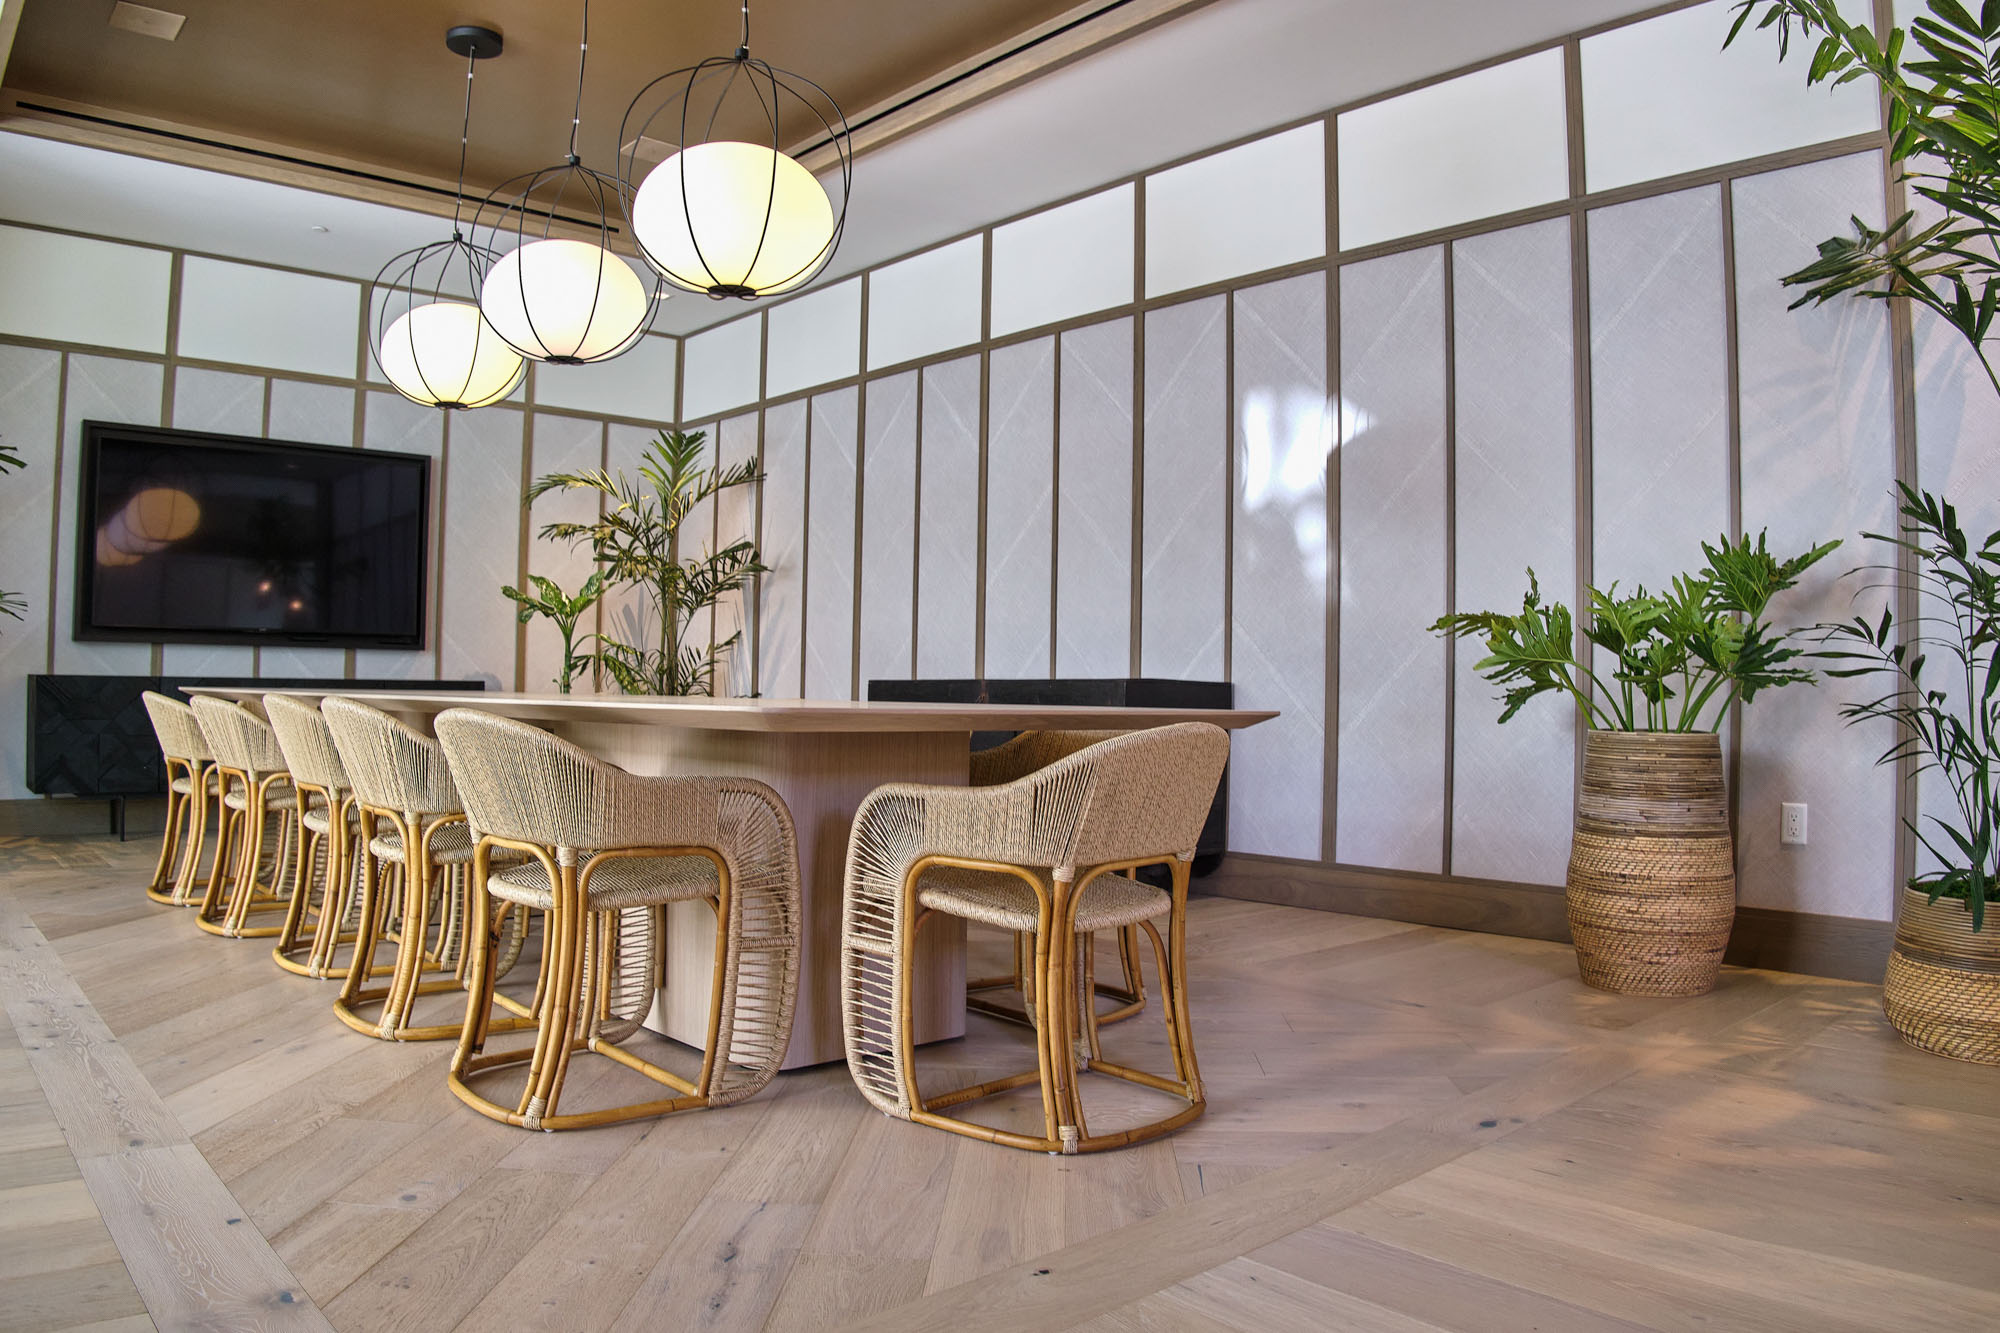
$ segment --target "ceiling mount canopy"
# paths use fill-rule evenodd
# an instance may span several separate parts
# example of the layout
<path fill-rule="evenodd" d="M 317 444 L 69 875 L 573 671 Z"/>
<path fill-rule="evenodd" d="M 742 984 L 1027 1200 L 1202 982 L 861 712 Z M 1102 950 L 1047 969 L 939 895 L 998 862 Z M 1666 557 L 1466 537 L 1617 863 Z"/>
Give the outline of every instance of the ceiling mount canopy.
<path fill-rule="evenodd" d="M 370 322 L 370 350 L 377 366 L 399 392 L 419 404 L 450 410 L 482 407 L 507 397 L 526 373 L 522 358 L 489 328 L 471 299 L 477 291 L 481 275 L 499 256 L 466 240 L 462 228 L 465 164 L 474 71 L 477 60 L 498 55 L 504 46 L 500 32 L 467 24 L 447 31 L 446 47 L 466 59 L 466 90 L 461 132 L 459 176 L 451 239 L 428 244 L 395 256 L 378 272 L 373 287 L 380 299 L 376 318 Z"/>
<path fill-rule="evenodd" d="M 589 3 L 584 0 L 577 86 L 566 157 L 562 162 L 512 178 L 495 189 L 480 206 L 474 230 L 484 229 L 483 247 L 499 256 L 482 275 L 478 289 L 479 308 L 488 324 L 513 350 L 530 359 L 561 364 L 581 364 L 611 359 L 632 348 L 651 326 L 663 287 L 657 276 L 646 281 L 611 248 L 612 220 L 625 206 L 619 179 L 583 165 L 576 149 L 588 48 Z M 559 212 L 568 220 L 579 213 L 596 221 L 596 236 L 581 240 L 552 235 Z"/>
<path fill-rule="evenodd" d="M 750 55 L 749 3 L 742 0 L 742 39 L 735 52 L 661 75 L 640 89 L 621 123 L 619 172 L 634 238 L 646 260 L 676 287 L 718 298 L 752 299 L 794 290 L 821 273 L 841 240 L 851 187 L 852 150 L 844 114 L 822 86 Z M 837 202 L 807 169 L 783 151 L 788 144 L 819 140 L 830 143 L 838 158 Z M 754 143 L 709 137 L 731 97 L 753 102 L 762 128 Z M 647 146 L 663 144 L 669 154 L 647 173 Z"/>

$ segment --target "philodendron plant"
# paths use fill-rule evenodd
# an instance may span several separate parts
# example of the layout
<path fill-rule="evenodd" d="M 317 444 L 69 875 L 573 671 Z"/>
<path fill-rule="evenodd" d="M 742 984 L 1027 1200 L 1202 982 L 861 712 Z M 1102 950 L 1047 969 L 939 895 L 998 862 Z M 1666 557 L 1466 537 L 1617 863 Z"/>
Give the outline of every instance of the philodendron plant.
<path fill-rule="evenodd" d="M 0 590 L 0 613 L 17 620 L 22 620 L 28 603 L 21 594 Z M 13 447 L 0 442 L 0 474 L 25 467 L 25 461 Z"/>
<path fill-rule="evenodd" d="M 1577 659 L 1574 616 L 1562 602 L 1544 604 L 1533 569 L 1520 613 L 1463 612 L 1439 618 L 1430 629 L 1447 636 L 1479 636 L 1489 653 L 1473 669 L 1505 690 L 1503 723 L 1532 699 L 1546 693 L 1568 694 L 1589 728 L 1602 730 L 1687 732 L 1718 729 L 1732 702 L 1749 700 L 1762 690 L 1814 680 L 1811 670 L 1792 664 L 1805 653 L 1783 632 L 1774 632 L 1764 617 L 1770 600 L 1841 543 L 1833 540 L 1787 560 L 1773 557 L 1761 532 L 1753 545 L 1749 538 L 1702 545 L 1706 563 L 1698 573 L 1676 576 L 1669 592 L 1656 596 L 1642 587 L 1622 596 L 1615 581 L 1608 589 L 1587 588 L 1591 611 L 1583 627 L 1584 639 L 1613 658 L 1608 681 L 1590 662 Z"/>
<path fill-rule="evenodd" d="M 606 576 L 602 571 L 591 574 L 575 595 L 566 594 L 559 585 L 547 577 L 530 574 L 527 580 L 535 591 L 530 594 L 512 586 L 502 587 L 503 595 L 518 604 L 518 623 L 526 624 L 539 615 L 553 622 L 562 637 L 563 651 L 560 673 L 554 682 L 562 694 L 570 693 L 572 682 L 595 660 L 592 652 L 578 652 L 577 629 L 582 617 L 600 600 L 606 585 Z"/>

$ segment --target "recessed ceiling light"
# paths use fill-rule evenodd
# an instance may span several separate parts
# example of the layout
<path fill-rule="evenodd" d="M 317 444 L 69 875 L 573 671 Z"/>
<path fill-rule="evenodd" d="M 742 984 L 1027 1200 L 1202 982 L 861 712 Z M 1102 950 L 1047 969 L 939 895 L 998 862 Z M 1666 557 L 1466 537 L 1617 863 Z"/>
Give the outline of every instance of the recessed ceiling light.
<path fill-rule="evenodd" d="M 109 20 L 109 26 L 167 41 L 176 40 L 186 20 L 186 15 L 120 0 L 113 6 Z"/>

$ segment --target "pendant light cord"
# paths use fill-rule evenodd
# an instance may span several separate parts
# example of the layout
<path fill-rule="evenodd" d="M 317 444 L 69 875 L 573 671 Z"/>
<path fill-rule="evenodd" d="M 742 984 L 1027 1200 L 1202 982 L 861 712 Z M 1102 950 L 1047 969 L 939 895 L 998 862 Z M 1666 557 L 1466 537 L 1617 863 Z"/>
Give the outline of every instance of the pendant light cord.
<path fill-rule="evenodd" d="M 742 0 L 742 24 L 741 41 L 736 56 L 737 60 L 742 61 L 748 58 L 750 39 L 750 9 L 749 0 Z"/>
<path fill-rule="evenodd" d="M 588 16 L 589 0 L 582 0 L 582 29 L 580 41 L 579 64 L 576 96 L 573 111 L 568 153 L 569 162 L 573 165 L 580 160 L 577 151 L 577 141 L 580 123 L 580 111 L 588 47 Z"/>
<path fill-rule="evenodd" d="M 468 52 L 468 62 L 461 133 L 461 152 L 458 173 L 457 189 L 454 204 L 453 241 L 462 240 L 461 222 L 469 136 L 469 122 L 474 74 L 478 57 L 476 48 Z"/>

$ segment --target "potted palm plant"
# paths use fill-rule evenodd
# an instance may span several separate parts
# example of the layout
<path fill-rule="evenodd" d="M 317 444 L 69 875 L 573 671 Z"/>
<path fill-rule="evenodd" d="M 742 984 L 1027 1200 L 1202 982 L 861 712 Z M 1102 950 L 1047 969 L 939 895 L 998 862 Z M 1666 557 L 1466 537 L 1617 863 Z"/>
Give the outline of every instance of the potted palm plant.
<path fill-rule="evenodd" d="M 22 619 L 27 606 L 25 598 L 20 594 L 9 591 L 0 591 L 0 613 L 16 620 Z M 25 467 L 25 461 L 12 446 L 0 442 L 0 474 Z"/>
<path fill-rule="evenodd" d="M 638 587 L 646 596 L 649 612 L 639 628 L 645 637 L 598 634 L 595 659 L 623 693 L 682 695 L 710 692 L 717 663 L 738 644 L 740 630 L 719 643 L 682 641 L 692 616 L 742 588 L 753 575 L 766 571 L 753 540 L 739 538 L 715 550 L 684 540 L 682 529 L 691 512 L 723 490 L 760 482 L 764 476 L 753 459 L 732 467 L 703 466 L 704 432 L 662 431 L 643 453 L 637 480 L 602 469 L 540 476 L 527 491 L 528 502 L 555 490 L 588 490 L 603 496 L 600 516 L 592 522 L 552 522 L 540 529 L 541 538 L 588 545 L 608 586 Z"/>
<path fill-rule="evenodd" d="M 1985 911 L 2000 876 L 2000 811 L 1996 811 L 1993 769 L 2000 760 L 2000 682 L 1994 648 L 2000 629 L 2000 531 L 1977 543 L 1967 535 L 1952 503 L 1899 482 L 1901 526 L 1898 536 L 1867 535 L 1890 546 L 1898 557 L 1888 584 L 1898 597 L 1880 620 L 1824 627 L 1831 674 L 1878 678 L 1889 692 L 1843 709 L 1850 722 L 1886 717 L 1899 729 L 1885 762 L 1906 761 L 1950 797 L 1909 827 L 1937 863 L 1902 885 L 1884 991 L 1885 1015 L 1905 1042 L 1960 1059 L 2000 1064 L 2000 935 Z M 1907 211 L 1879 231 L 1854 218 L 1851 234 L 1821 241 L 1816 259 L 1782 281 L 1804 289 L 1796 305 L 1852 296 L 1907 302 L 1926 309 L 1962 336 L 1997 392 L 2000 380 L 1984 346 L 2000 302 L 2000 6 L 1930 0 L 1907 28 L 1884 32 L 1846 20 L 1833 0 L 1740 0 L 1730 40 L 1749 24 L 1778 30 L 1781 54 L 1795 36 L 1816 43 L 1808 82 L 1874 80 L 1889 107 L 1890 155 L 1929 217 Z M 1923 672 L 1926 663 L 1941 664 L 1950 676 L 1945 686 Z"/>
<path fill-rule="evenodd" d="M 1702 546 L 1707 563 L 1695 574 L 1677 576 L 1666 594 L 1591 588 L 1582 638 L 1595 652 L 1579 658 L 1573 613 L 1561 602 L 1544 604 L 1532 569 L 1520 612 L 1461 612 L 1435 621 L 1435 633 L 1483 638 L 1488 653 L 1473 669 L 1504 689 L 1503 724 L 1540 694 L 1566 695 L 1587 729 L 1566 892 L 1567 912 L 1583 981 L 1618 993 L 1671 996 L 1702 994 L 1714 986 L 1735 915 L 1735 874 L 1718 728 L 1731 707 L 1767 689 L 1813 680 L 1812 671 L 1795 664 L 1803 652 L 1764 620 L 1769 601 L 1840 543 L 1831 541 L 1787 560 L 1774 557 L 1763 535 Z"/>

